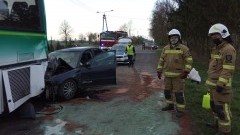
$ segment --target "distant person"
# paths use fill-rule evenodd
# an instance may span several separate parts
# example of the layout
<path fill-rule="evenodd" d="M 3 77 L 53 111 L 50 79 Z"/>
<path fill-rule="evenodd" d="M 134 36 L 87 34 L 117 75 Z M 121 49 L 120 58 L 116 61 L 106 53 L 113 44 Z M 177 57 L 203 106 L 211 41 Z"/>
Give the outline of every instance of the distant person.
<path fill-rule="evenodd" d="M 145 50 L 145 43 L 143 43 L 142 46 L 142 50 Z"/>
<path fill-rule="evenodd" d="M 129 41 L 127 46 L 125 50 L 126 52 L 128 57 L 129 65 L 127 66 L 132 67 L 134 66 L 133 56 L 134 58 L 136 55 L 135 51 L 135 47 L 133 46 L 131 41 Z"/>
<path fill-rule="evenodd" d="M 157 69 L 157 75 L 160 80 L 163 72 L 165 76 L 164 81 L 165 88 L 164 93 L 164 95 L 166 100 L 167 106 L 163 108 L 162 107 L 162 111 L 166 111 L 173 110 L 176 108 L 176 116 L 178 117 L 182 117 L 184 113 L 185 109 L 185 105 L 186 103 L 184 95 L 184 79 L 186 79 L 188 75 L 192 68 L 192 57 L 187 46 L 181 44 L 181 36 L 180 32 L 176 29 L 172 29 L 168 34 L 168 37 L 170 44 L 165 46 L 162 51 Z"/>
<path fill-rule="evenodd" d="M 206 82 L 206 84 L 209 90 L 210 94 L 210 104 L 214 117 L 214 122 L 212 123 L 208 123 L 207 125 L 215 128 L 219 131 L 214 135 L 226 135 L 230 133 L 231 131 L 231 117 L 232 117 L 230 108 L 233 95 L 232 94 L 232 79 L 234 72 L 235 68 L 236 56 L 236 51 L 232 45 L 232 40 L 230 36 L 229 32 L 226 26 L 222 24 L 218 23 L 219 24 L 215 24 L 209 29 L 209 33 L 208 33 L 212 40 L 214 44 L 214 46 L 211 52 L 211 58 L 209 62 L 208 74 L 208 78 Z"/>

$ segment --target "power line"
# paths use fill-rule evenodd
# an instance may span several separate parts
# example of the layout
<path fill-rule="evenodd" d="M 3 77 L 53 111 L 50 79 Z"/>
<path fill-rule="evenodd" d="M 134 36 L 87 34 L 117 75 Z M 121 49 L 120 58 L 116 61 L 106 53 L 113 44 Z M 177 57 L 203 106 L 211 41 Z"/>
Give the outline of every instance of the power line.
<path fill-rule="evenodd" d="M 88 11 L 95 13 L 96 11 L 96 9 L 91 8 L 91 7 L 84 3 L 78 0 L 68 0 L 76 6 L 82 7 L 83 8 Z"/>
<path fill-rule="evenodd" d="M 108 15 L 108 16 L 118 18 L 130 19 L 135 20 L 140 20 L 149 21 L 151 19 L 141 18 L 134 18 L 121 16 Z"/>

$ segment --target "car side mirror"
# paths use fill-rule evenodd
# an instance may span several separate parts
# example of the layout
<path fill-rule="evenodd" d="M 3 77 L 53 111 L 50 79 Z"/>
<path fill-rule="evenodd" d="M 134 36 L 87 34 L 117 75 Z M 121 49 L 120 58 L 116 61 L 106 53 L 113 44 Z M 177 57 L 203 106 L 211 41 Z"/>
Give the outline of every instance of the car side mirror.
<path fill-rule="evenodd" d="M 80 66 L 83 66 L 84 65 L 81 61 L 80 64 Z"/>
<path fill-rule="evenodd" d="M 92 65 L 91 64 L 90 62 L 86 62 L 84 66 L 88 68 Z"/>

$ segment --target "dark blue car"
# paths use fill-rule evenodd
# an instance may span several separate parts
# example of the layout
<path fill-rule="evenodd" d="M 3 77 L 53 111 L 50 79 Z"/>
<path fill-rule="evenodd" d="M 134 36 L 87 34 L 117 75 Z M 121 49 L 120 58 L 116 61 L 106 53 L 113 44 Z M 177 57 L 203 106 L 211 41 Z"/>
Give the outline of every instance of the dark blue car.
<path fill-rule="evenodd" d="M 100 49 L 96 47 L 92 47 L 76 47 L 58 50 L 50 53 L 49 56 L 49 62 L 47 70 L 45 74 L 46 91 L 46 95 L 49 99 L 53 99 L 57 98 L 63 100 L 68 100 L 73 98 L 78 90 L 80 90 L 91 87 L 96 86 L 112 84 L 116 84 L 116 64 L 115 51 L 105 51 Z"/>

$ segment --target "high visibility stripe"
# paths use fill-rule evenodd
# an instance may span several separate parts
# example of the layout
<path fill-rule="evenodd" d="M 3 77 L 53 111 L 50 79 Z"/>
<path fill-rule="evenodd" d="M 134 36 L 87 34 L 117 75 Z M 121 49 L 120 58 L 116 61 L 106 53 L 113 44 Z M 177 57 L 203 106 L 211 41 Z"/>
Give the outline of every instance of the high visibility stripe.
<path fill-rule="evenodd" d="M 187 57 L 185 60 L 189 62 L 192 62 L 193 61 L 192 57 Z"/>
<path fill-rule="evenodd" d="M 185 68 L 190 69 L 193 67 L 190 65 L 185 65 Z"/>
<path fill-rule="evenodd" d="M 223 69 L 234 70 L 235 70 L 235 66 L 229 65 L 223 65 Z"/>
<path fill-rule="evenodd" d="M 158 66 L 157 68 L 159 69 L 162 69 L 163 67 L 159 65 Z"/>
<path fill-rule="evenodd" d="M 168 77 L 175 77 L 180 75 L 181 73 L 168 72 L 165 72 L 165 75 Z"/>
<path fill-rule="evenodd" d="M 18 32 L 4 31 L 0 31 L 0 35 L 4 35 L 15 36 L 25 36 L 40 37 L 46 37 L 46 34 L 42 33 L 34 33 L 22 32 Z"/>
<path fill-rule="evenodd" d="M 164 53 L 167 54 L 183 54 L 183 51 L 181 50 L 165 50 Z"/>
<path fill-rule="evenodd" d="M 205 84 L 209 85 L 210 86 L 216 86 L 217 84 L 212 82 L 208 80 L 206 80 Z M 226 84 L 226 86 L 231 87 L 231 79 L 229 79 L 229 83 Z"/>
<path fill-rule="evenodd" d="M 229 78 L 229 80 L 227 84 L 225 85 L 231 87 L 232 83 L 232 78 Z"/>
<path fill-rule="evenodd" d="M 175 102 L 168 100 L 166 100 L 166 103 L 169 104 L 173 104 Z"/>
<path fill-rule="evenodd" d="M 221 59 L 221 55 L 219 55 L 211 54 L 211 58 L 220 59 Z"/>
<path fill-rule="evenodd" d="M 229 109 L 230 111 L 228 104 L 224 104 L 225 108 L 224 106 L 226 114 L 226 120 L 230 121 L 230 114 Z"/>
<path fill-rule="evenodd" d="M 230 126 L 231 124 L 230 120 L 229 122 L 224 122 L 220 120 L 218 122 L 219 125 L 226 126 Z"/>
<path fill-rule="evenodd" d="M 216 86 L 217 84 L 212 82 L 208 80 L 206 80 L 206 84 L 212 86 Z"/>
<path fill-rule="evenodd" d="M 224 78 L 220 77 L 219 76 L 219 80 L 217 81 L 224 82 L 222 83 L 226 84 L 230 81 Z"/>
<path fill-rule="evenodd" d="M 186 105 L 177 104 L 176 106 L 179 108 L 183 108 L 184 110 L 185 106 Z"/>

